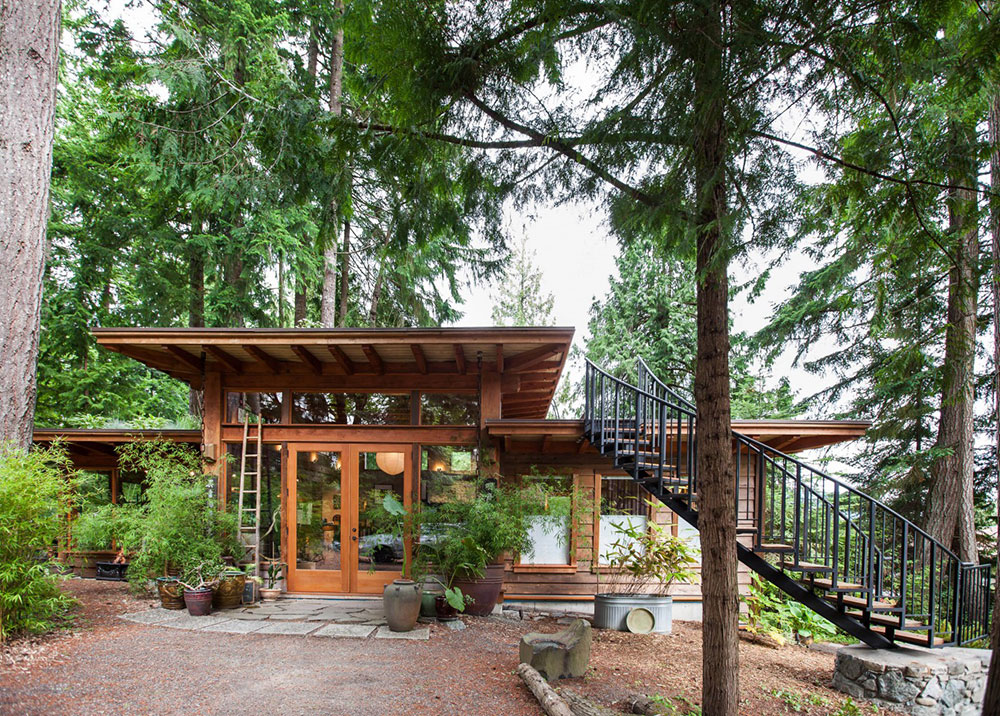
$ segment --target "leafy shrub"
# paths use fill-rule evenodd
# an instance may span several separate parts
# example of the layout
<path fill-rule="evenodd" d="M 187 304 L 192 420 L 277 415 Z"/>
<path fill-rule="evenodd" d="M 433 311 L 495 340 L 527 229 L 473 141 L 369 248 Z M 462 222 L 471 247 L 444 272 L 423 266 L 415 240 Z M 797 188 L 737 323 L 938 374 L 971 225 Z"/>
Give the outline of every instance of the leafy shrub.
<path fill-rule="evenodd" d="M 826 640 L 838 636 L 837 628 L 833 624 L 804 605 L 790 598 L 774 585 L 756 574 L 752 574 L 749 594 L 743 599 L 748 607 L 748 626 L 751 631 L 764 633 L 776 637 L 782 634 L 789 634 L 801 639 Z"/>
<path fill-rule="evenodd" d="M 144 590 L 150 577 L 166 575 L 171 571 L 178 571 L 188 579 L 194 579 L 199 569 L 204 575 L 221 569 L 223 556 L 241 558 L 244 551 L 236 537 L 236 516 L 219 510 L 216 500 L 210 495 L 199 456 L 183 445 L 156 440 L 132 442 L 120 450 L 121 468 L 144 473 L 145 489 L 141 500 L 111 506 L 91 514 L 88 522 L 104 520 L 117 543 L 129 556 L 129 581 L 136 590 Z M 84 523 L 83 533 L 103 536 L 98 527 Z M 75 529 L 79 537 L 81 525 Z"/>
<path fill-rule="evenodd" d="M 0 443 L 0 641 L 15 633 L 40 633 L 52 629 L 63 620 L 73 601 L 58 588 L 58 576 L 52 571 L 51 550 L 65 534 L 66 523 L 65 516 L 69 508 L 69 481 L 70 463 L 63 449 L 56 444 L 50 448 L 27 451 L 11 443 Z"/>

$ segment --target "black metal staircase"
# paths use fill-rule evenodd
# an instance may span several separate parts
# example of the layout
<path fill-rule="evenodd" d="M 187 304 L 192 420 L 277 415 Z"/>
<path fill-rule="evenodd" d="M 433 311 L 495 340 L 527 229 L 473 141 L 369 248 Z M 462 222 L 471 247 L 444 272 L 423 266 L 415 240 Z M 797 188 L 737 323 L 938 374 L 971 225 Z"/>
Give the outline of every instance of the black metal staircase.
<path fill-rule="evenodd" d="M 797 600 L 872 647 L 887 648 L 901 642 L 931 647 L 966 644 L 989 636 L 992 564 L 962 563 L 955 554 L 892 509 L 848 485 L 752 438 L 733 432 L 739 561 Z M 656 378 L 640 358 L 635 386 L 586 361 L 584 433 L 594 446 L 682 518 L 698 528 L 695 409 L 690 402 Z"/>

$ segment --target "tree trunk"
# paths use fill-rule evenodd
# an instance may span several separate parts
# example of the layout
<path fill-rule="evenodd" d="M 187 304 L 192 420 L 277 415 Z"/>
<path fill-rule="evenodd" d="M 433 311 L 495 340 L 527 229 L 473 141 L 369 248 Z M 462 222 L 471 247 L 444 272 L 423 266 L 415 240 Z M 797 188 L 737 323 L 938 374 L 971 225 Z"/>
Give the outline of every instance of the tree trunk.
<path fill-rule="evenodd" d="M 334 327 L 337 323 L 336 301 L 338 245 L 337 236 L 338 232 L 335 228 L 332 233 L 333 239 L 324 251 L 323 258 L 323 285 L 321 299 L 321 326 L 326 327 Z M 339 117 L 342 113 L 343 48 L 344 38 L 343 27 L 340 23 L 344 8 L 343 0 L 336 0 L 334 5 L 338 18 L 338 25 L 335 31 L 331 49 L 329 88 L 329 108 L 332 115 Z M 329 209 L 330 220 L 335 227 L 339 226 L 337 202 L 333 200 Z M 344 255 L 346 260 L 347 252 L 345 247 Z"/>
<path fill-rule="evenodd" d="M 60 0 L 16 0 L 12 3 L 0 1 L 0 238 L 0 261 L 5 273 L 0 285 L 0 321 L 4 328 L 0 336 L 0 441 L 12 441 L 27 448 L 31 442 L 36 392 L 36 362 L 39 344 L 41 306 L 52 155 L 60 18 Z"/>
<path fill-rule="evenodd" d="M 345 326 L 347 321 L 349 306 L 349 286 L 351 239 L 351 225 L 349 221 L 345 221 L 343 243 L 343 253 L 341 266 L 340 287 L 339 316 L 339 326 Z"/>
<path fill-rule="evenodd" d="M 696 253 L 697 275 L 697 356 L 695 386 L 697 413 L 699 524 L 702 548 L 703 640 L 703 712 L 715 716 L 736 716 L 738 709 L 738 600 L 736 533 L 736 497 L 733 483 L 730 398 L 727 253 L 724 231 L 727 211 L 725 167 L 727 136 L 723 107 L 727 89 L 724 75 L 722 30 L 723 4 L 717 1 L 705 3 L 701 25 L 703 40 L 695 56 L 694 113 L 696 129 L 693 146 L 693 155 L 697 200 Z"/>
<path fill-rule="evenodd" d="M 196 237 L 202 230 L 201 220 L 196 216 L 192 216 L 189 244 L 189 327 L 205 327 L 205 315 L 204 311 L 205 301 L 204 271 L 205 265 L 204 251 L 198 243 Z M 196 417 L 202 416 L 202 392 L 192 387 L 189 391 L 189 412 Z"/>
<path fill-rule="evenodd" d="M 995 450 L 998 470 L 1000 470 L 1000 196 L 996 196 L 1000 188 L 1000 87 L 994 95 L 989 114 L 989 125 L 991 188 L 994 192 L 990 199 L 990 231 L 992 243 L 991 281 L 992 297 L 994 384 L 994 410 Z M 992 654 L 984 700 L 983 716 L 1000 716 L 1000 589 L 994 579 L 994 597 L 991 640 Z M 1000 493 L 997 497 L 998 552 L 995 574 L 1000 576 Z M 994 10 L 1000 9 L 1000 2 L 992 3 Z"/>
<path fill-rule="evenodd" d="M 937 458 L 932 466 L 932 483 L 927 516 L 927 532 L 947 547 L 953 547 L 964 562 L 978 561 L 974 522 L 973 489 L 974 468 L 973 447 L 974 358 L 975 353 L 979 244 L 975 191 L 951 189 L 948 203 L 951 263 L 950 269 L 942 395 L 937 447 L 950 450 L 950 454 Z M 964 157 L 973 155 L 964 151 L 969 145 L 967 132 L 953 131 L 958 140 L 955 144 L 955 156 L 962 157 L 951 177 L 951 184 L 974 186 L 977 180 L 975 165 L 969 166 Z"/>

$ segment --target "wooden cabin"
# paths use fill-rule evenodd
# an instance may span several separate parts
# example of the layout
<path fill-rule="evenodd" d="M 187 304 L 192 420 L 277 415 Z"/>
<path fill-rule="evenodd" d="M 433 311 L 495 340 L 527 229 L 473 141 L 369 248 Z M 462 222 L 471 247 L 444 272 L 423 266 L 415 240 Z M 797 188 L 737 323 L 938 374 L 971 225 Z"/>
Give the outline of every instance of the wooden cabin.
<path fill-rule="evenodd" d="M 642 488 L 595 449 L 584 436 L 581 420 L 549 420 L 545 418 L 563 371 L 574 332 L 573 328 L 516 328 L 297 329 L 99 328 L 93 331 L 99 345 L 158 369 L 202 392 L 204 422 L 201 431 L 163 432 L 165 438 L 196 443 L 206 459 L 220 507 L 237 499 L 246 414 L 262 416 L 261 505 L 264 556 L 279 556 L 288 565 L 285 586 L 290 594 L 376 594 L 399 573 L 392 545 L 380 544 L 359 516 L 372 490 L 391 490 L 406 504 L 458 499 L 485 463 L 500 481 L 527 475 L 544 476 L 556 490 L 580 490 L 593 497 L 594 510 L 582 545 L 537 534 L 535 554 L 506 564 L 505 600 L 567 602 L 584 609 L 599 586 L 601 545 L 621 517 L 662 522 L 695 541 L 698 534 L 665 508 L 649 508 Z M 868 424 L 858 421 L 734 421 L 734 429 L 788 453 L 861 437 Z M 80 468 L 107 470 L 112 497 L 123 479 L 114 459 L 114 445 L 138 432 L 74 431 L 37 431 L 36 440 L 66 439 Z M 700 616 L 700 591 L 696 585 L 676 585 L 677 618 Z M 741 486 L 741 500 L 753 505 L 753 474 Z"/>

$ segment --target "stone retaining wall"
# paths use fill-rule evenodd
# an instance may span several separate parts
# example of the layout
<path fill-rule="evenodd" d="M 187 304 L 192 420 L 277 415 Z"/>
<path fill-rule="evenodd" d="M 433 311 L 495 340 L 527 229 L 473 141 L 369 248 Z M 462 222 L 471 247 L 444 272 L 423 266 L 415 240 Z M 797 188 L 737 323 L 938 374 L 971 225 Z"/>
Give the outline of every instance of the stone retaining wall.
<path fill-rule="evenodd" d="M 832 686 L 854 697 L 868 699 L 885 706 L 903 710 L 918 716 L 958 715 L 971 716 L 980 714 L 991 654 L 989 650 L 961 648 L 926 649 L 916 648 L 900 648 L 892 650 L 875 650 L 864 646 L 857 645 L 842 648 L 838 652 Z"/>

